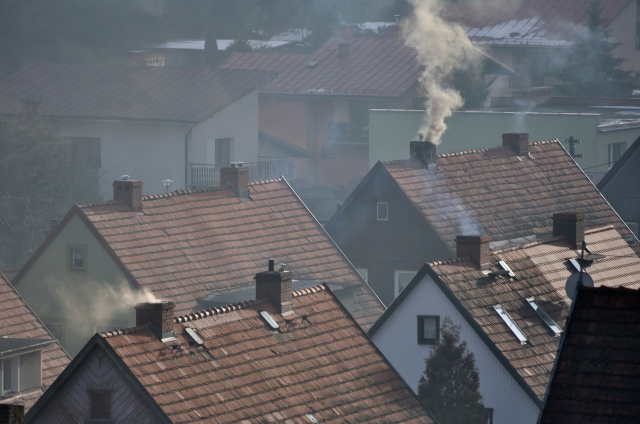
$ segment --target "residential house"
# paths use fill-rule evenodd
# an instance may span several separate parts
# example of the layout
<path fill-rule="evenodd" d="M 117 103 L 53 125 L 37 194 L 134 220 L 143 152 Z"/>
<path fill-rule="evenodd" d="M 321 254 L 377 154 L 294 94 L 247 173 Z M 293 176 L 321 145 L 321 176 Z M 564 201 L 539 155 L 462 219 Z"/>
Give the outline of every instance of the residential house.
<path fill-rule="evenodd" d="M 513 104 L 514 97 L 537 102 L 552 95 L 552 85 L 559 82 L 553 75 L 558 65 L 562 63 L 572 45 L 579 40 L 578 35 L 586 30 L 584 26 L 588 19 L 587 11 L 590 7 L 590 0 L 574 0 L 569 2 L 561 0 L 534 0 L 530 1 L 512 0 L 491 0 L 479 2 L 447 2 L 443 4 L 445 18 L 463 25 L 471 41 L 499 61 L 514 69 L 516 73 L 509 75 L 486 76 L 488 81 L 494 78 L 491 102 L 493 106 Z M 614 52 L 616 56 L 625 59 L 623 67 L 635 74 L 640 70 L 640 62 L 638 30 L 640 21 L 638 2 L 630 0 L 607 0 L 599 3 L 603 9 L 601 17 L 604 21 L 602 28 L 611 31 L 612 41 L 622 43 Z M 498 88 L 502 89 L 501 93 L 496 92 Z"/>
<path fill-rule="evenodd" d="M 22 405 L 27 412 L 65 368 L 71 360 L 58 341 L 58 329 L 54 324 L 43 322 L 37 317 L 1 272 L 0 275 L 0 376 L 0 404 Z M 0 408 L 4 414 L 6 409 Z"/>
<path fill-rule="evenodd" d="M 431 417 L 408 387 L 325 284 L 293 292 L 291 271 L 275 271 L 274 261 L 270 261 L 269 271 L 256 274 L 255 300 L 208 309 L 180 316 L 174 316 L 174 302 L 136 304 L 136 327 L 95 334 L 61 376 L 27 415 L 26 422 L 48 424 L 104 420 L 113 423 L 256 423 L 260 422 L 319 423 L 381 422 L 388 423 L 433 423 Z"/>
<path fill-rule="evenodd" d="M 633 106 L 609 108 L 605 107 L 585 107 L 581 108 L 557 106 L 546 104 L 530 112 L 498 110 L 468 111 L 455 111 L 445 122 L 447 129 L 442 136 L 438 149 L 442 154 L 501 145 L 501 134 L 508 132 L 526 132 L 532 140 L 558 139 L 585 173 L 596 184 L 597 175 L 604 175 L 615 163 L 636 138 L 640 137 L 640 121 Z M 406 148 L 406 140 L 416 140 L 425 117 L 424 111 L 386 110 L 370 110 L 369 115 L 369 167 L 373 167 L 377 162 L 409 158 L 409 152 Z"/>
<path fill-rule="evenodd" d="M 640 348 L 637 335 L 638 325 L 640 321 L 640 291 L 623 288 L 597 287 L 581 287 L 568 319 L 539 423 L 544 424 L 575 422 L 587 424 L 604 422 L 631 423 L 640 421 L 640 412 L 637 407 L 637 395 L 640 391 L 640 382 L 637 359 Z"/>
<path fill-rule="evenodd" d="M 510 247 L 490 250 L 490 236 L 457 236 L 457 258 L 425 264 L 417 275 L 393 302 L 377 323 L 367 332 L 374 342 L 413 390 L 417 390 L 419 380 L 432 347 L 440 339 L 440 325 L 447 316 L 460 328 L 460 338 L 467 343 L 467 348 L 474 356 L 480 379 L 480 389 L 485 407 L 492 413 L 492 424 L 535 424 L 540 412 L 571 303 L 566 287 L 569 277 L 578 280 L 581 262 L 585 268 L 582 278 L 586 285 L 589 274 L 595 285 L 640 287 L 640 259 L 612 225 L 585 230 L 584 213 L 554 214 L 554 237 Z M 586 242 L 585 260 L 580 262 L 582 241 Z"/>
<path fill-rule="evenodd" d="M 114 201 L 74 206 L 14 278 L 13 284 L 41 318 L 61 325 L 61 342 L 72 356 L 76 355 L 94 333 L 114 328 L 126 328 L 135 325 L 132 304 L 156 297 L 175 301 L 177 314 L 182 315 L 214 305 L 222 291 L 250 286 L 256 271 L 270 257 L 278 257 L 294 275 L 296 288 L 323 283 L 339 286 L 334 288 L 363 328 L 368 329 L 385 308 L 284 179 L 248 183 L 248 167 L 222 168 L 222 179 L 230 185 L 142 197 L 142 180 L 114 180 Z"/>
<path fill-rule="evenodd" d="M 70 143 L 74 160 L 92 166 L 98 175 L 103 199 L 110 196 L 109 182 L 123 174 L 146 180 L 145 193 L 165 192 L 162 181 L 168 178 L 176 182 L 174 188 L 191 188 L 193 176 L 208 172 L 217 175 L 215 167 L 235 161 L 258 162 L 258 88 L 273 77 L 274 73 L 200 68 L 168 68 L 132 59 L 128 66 L 90 64 L 38 63 L 28 65 L 0 82 L 0 114 L 13 115 L 20 113 L 23 99 L 31 97 L 40 101 L 40 112 L 59 128 L 60 135 Z M 265 179 L 271 176 L 261 174 L 254 164 L 252 168 L 253 179 Z"/>
<path fill-rule="evenodd" d="M 640 221 L 640 198 L 637 194 L 640 181 L 640 176 L 638 172 L 640 168 L 640 137 L 620 156 L 620 158 L 598 183 L 597 187 L 602 194 L 625 222 L 630 229 L 638 236 L 639 232 L 638 228 Z"/>
<path fill-rule="evenodd" d="M 411 159 L 377 163 L 324 227 L 355 266 L 361 270 L 369 284 L 387 306 L 400 293 L 425 262 L 455 258 L 455 239 L 456 235 L 481 234 L 491 236 L 494 247 L 540 239 L 552 233 L 551 214 L 569 209 L 581 211 L 587 215 L 587 228 L 611 224 L 638 252 L 638 240 L 610 206 L 557 140 L 528 143 L 528 134 L 503 134 L 503 146 L 437 155 L 433 144 L 426 142 L 410 142 Z"/>

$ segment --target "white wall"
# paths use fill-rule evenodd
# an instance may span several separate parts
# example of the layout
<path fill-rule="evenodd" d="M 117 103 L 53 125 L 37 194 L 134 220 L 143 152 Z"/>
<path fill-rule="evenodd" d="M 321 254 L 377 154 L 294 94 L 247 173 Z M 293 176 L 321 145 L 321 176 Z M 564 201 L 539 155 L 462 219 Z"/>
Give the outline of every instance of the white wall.
<path fill-rule="evenodd" d="M 429 276 L 425 276 L 401 304 L 372 337 L 373 341 L 413 390 L 417 393 L 418 382 L 425 368 L 424 358 L 428 357 L 431 349 L 430 345 L 418 345 L 417 340 L 417 315 L 439 315 L 441 324 L 446 316 L 450 317 L 455 325 L 461 325 L 461 339 L 467 342 L 467 348 L 474 354 L 480 377 L 480 391 L 484 399 L 485 407 L 494 409 L 494 424 L 536 424 L 539 412 L 539 408 L 502 365 L 450 301 Z"/>

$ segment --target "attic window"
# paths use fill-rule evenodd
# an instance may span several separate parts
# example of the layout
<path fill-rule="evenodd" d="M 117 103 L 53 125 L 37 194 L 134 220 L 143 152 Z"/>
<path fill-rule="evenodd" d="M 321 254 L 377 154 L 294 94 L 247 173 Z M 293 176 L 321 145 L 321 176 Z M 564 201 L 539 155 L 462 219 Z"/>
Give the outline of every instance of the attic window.
<path fill-rule="evenodd" d="M 71 248 L 71 252 L 70 253 L 71 257 L 71 261 L 70 266 L 72 270 L 83 270 L 84 268 L 84 254 L 83 249 L 75 248 Z"/>
<path fill-rule="evenodd" d="M 377 202 L 377 220 L 380 221 L 388 221 L 388 203 L 386 202 Z"/>
<path fill-rule="evenodd" d="M 545 323 L 549 328 L 554 333 L 555 337 L 560 337 L 562 333 L 561 329 L 538 303 L 533 296 L 526 299 L 530 306 L 535 310 L 538 315 Z"/>
<path fill-rule="evenodd" d="M 524 334 L 513 320 L 509 315 L 504 309 L 501 304 L 493 305 L 493 307 L 496 311 L 503 320 L 520 341 L 521 345 L 526 345 L 528 341 Z"/>

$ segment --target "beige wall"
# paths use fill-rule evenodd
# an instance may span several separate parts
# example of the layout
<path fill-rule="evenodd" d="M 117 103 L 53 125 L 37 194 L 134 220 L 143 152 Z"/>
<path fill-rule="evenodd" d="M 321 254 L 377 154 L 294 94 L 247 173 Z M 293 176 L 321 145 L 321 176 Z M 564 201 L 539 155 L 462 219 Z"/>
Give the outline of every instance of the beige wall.
<path fill-rule="evenodd" d="M 18 283 L 16 289 L 44 323 L 54 322 L 62 324 L 62 345 L 71 356 L 75 356 L 94 333 L 94 326 L 98 325 L 102 326 L 109 325 L 125 327 L 135 326 L 135 312 L 132 306 L 139 297 L 122 272 L 78 216 L 74 215 Z M 86 254 L 85 272 L 69 271 L 69 262 L 68 253 L 70 245 L 84 246 Z"/>

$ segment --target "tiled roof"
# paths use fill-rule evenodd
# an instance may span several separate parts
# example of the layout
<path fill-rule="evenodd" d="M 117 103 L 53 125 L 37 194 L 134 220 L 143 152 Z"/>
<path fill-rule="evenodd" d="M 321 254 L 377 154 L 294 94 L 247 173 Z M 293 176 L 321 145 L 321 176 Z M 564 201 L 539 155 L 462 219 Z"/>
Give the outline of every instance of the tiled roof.
<path fill-rule="evenodd" d="M 461 234 L 488 234 L 494 242 L 535 235 L 540 236 L 552 234 L 552 215 L 557 212 L 574 211 L 585 213 L 587 217 L 586 225 L 590 228 L 611 224 L 625 237 L 632 241 L 634 246 L 638 246 L 638 241 L 557 140 L 529 143 L 529 155 L 519 158 L 509 146 L 437 155 L 437 170 L 428 170 L 417 161 L 409 160 L 390 161 L 382 164 L 410 199 L 415 204 L 451 250 L 455 253 L 455 236 Z"/>
<path fill-rule="evenodd" d="M 294 292 L 293 304 L 296 315 L 286 322 L 269 303 L 262 300 L 227 306 L 176 318 L 174 328 L 180 346 L 175 350 L 169 349 L 148 326 L 110 332 L 103 335 L 106 341 L 173 423 L 251 423 L 280 421 L 293 424 L 374 422 L 381 423 L 428 423 L 432 421 L 415 396 L 369 339 L 324 285 Z M 185 328 L 193 328 L 204 342 L 203 351 L 190 347 Z M 257 313 L 262 310 L 267 311 L 284 331 L 274 332 Z"/>
<path fill-rule="evenodd" d="M 420 75 L 421 68 L 416 61 L 414 50 L 404 44 L 402 38 L 375 38 L 353 37 L 351 38 L 332 38 L 312 54 L 254 53 L 235 53 L 219 66 L 223 68 L 234 69 L 277 71 L 278 75 L 275 79 L 261 88 L 261 92 L 276 94 L 362 96 L 385 97 L 399 97 L 416 84 Z M 349 56 L 345 59 L 338 59 L 338 45 L 341 41 L 349 44 Z"/>
<path fill-rule="evenodd" d="M 51 334 L 6 279 L 0 272 L 0 337 L 40 339 L 54 339 Z M 29 409 L 65 368 L 70 362 L 70 358 L 56 341 L 52 346 L 45 348 L 42 352 L 42 387 L 19 393 L 17 395 L 0 398 L 0 403 L 21 404 L 25 406 L 25 411 Z"/>
<path fill-rule="evenodd" d="M 172 121 L 201 123 L 229 105 L 255 90 L 276 75 L 269 72 L 179 67 L 131 67 L 114 65 L 33 63 L 28 65 L 0 82 L 0 114 L 15 114 L 21 111 L 23 98 L 33 97 L 41 102 L 40 111 L 43 115 L 60 117 L 107 118 Z"/>
<path fill-rule="evenodd" d="M 638 361 L 640 350 L 640 291 L 621 288 L 616 289 L 600 287 L 580 289 L 568 323 L 540 422 L 541 424 L 564 423 L 574 423 L 593 424 L 597 423 L 628 424 L 640 422 L 640 408 L 637 403 L 640 390 L 640 366 Z"/>
<path fill-rule="evenodd" d="M 295 280 L 313 280 L 326 283 L 356 283 L 362 286 L 355 294 L 355 318 L 366 330 L 384 310 L 382 304 L 285 181 L 272 180 L 249 184 L 250 200 L 240 199 L 231 189 L 224 187 L 143 197 L 143 213 L 132 212 L 127 205 L 111 201 L 98 204 L 84 205 L 78 208 L 79 213 L 93 225 L 133 280 L 143 287 L 151 290 L 157 297 L 175 301 L 177 313 L 182 314 L 203 308 L 197 301 L 216 291 L 251 285 L 255 274 L 262 269 L 268 258 L 287 264 Z"/>
<path fill-rule="evenodd" d="M 587 12 L 591 0 L 495 0 L 478 2 L 448 2 L 444 5 L 446 17 L 465 26 L 467 34 L 473 42 L 481 44 L 512 47 L 513 46 L 566 46 L 575 41 L 575 34 L 584 31 L 583 24 L 588 20 Z M 607 0 L 600 3 L 604 10 L 602 14 L 606 26 L 629 4 L 631 0 Z"/>
<path fill-rule="evenodd" d="M 462 259 L 432 263 L 432 268 L 539 398 L 543 400 L 558 348 L 559 341 L 524 299 L 534 296 L 541 307 L 547 312 L 560 328 L 564 327 L 571 303 L 565 292 L 566 281 L 575 271 L 567 260 L 578 258 L 578 251 L 574 250 L 563 237 L 555 237 L 545 241 L 529 243 L 518 247 L 491 252 L 491 271 L 502 270 L 497 261 L 504 260 L 518 279 L 503 277 L 491 278 L 468 260 Z M 586 247 L 593 253 L 604 254 L 605 258 L 596 260 L 586 269 L 596 285 L 640 287 L 640 259 L 611 225 L 598 229 L 588 230 L 585 235 Z M 524 347 L 492 307 L 500 303 L 530 341 Z"/>

